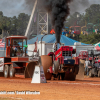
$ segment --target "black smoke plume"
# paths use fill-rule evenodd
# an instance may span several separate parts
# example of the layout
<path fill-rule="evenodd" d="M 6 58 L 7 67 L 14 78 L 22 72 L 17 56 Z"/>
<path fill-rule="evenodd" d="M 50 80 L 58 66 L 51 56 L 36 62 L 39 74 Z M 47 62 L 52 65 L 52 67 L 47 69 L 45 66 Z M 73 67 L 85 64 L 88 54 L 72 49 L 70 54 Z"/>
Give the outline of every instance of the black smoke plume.
<path fill-rule="evenodd" d="M 45 4 L 44 6 L 45 8 L 51 15 L 52 26 L 54 27 L 56 35 L 55 33 L 56 37 L 57 44 L 58 43 L 60 43 L 60 38 L 62 33 L 62 29 L 64 25 L 64 22 L 66 18 L 69 14 L 69 8 L 68 3 L 72 1 L 73 0 L 43 0 L 45 1 L 44 5 Z"/>
<path fill-rule="evenodd" d="M 73 0 L 38 0 L 39 7 L 42 8 L 43 8 L 48 12 L 49 12 L 51 16 L 51 20 L 53 28 L 55 29 L 56 41 L 58 43 L 60 43 L 60 38 L 62 33 L 62 29 L 64 25 L 64 22 L 66 18 L 69 14 L 69 8 L 68 3 L 72 1 Z M 26 0 L 26 3 L 31 3 L 32 5 L 32 1 L 36 1 L 34 0 Z M 40 6 L 41 4 L 41 7 Z"/>

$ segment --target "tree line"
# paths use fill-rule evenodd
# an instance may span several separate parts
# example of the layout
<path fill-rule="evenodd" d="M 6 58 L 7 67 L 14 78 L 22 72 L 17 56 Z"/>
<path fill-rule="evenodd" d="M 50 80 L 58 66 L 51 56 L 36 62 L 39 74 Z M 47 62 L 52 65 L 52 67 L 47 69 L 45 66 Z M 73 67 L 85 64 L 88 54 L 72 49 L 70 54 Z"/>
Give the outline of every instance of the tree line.
<path fill-rule="evenodd" d="M 96 34 L 92 31 L 95 29 L 99 29 L 100 31 L 100 4 L 94 4 L 92 5 L 88 8 L 86 9 L 84 14 L 77 12 L 76 12 L 68 17 L 66 20 L 65 25 L 65 27 L 77 26 L 81 26 L 76 28 L 77 29 L 81 30 L 79 31 L 84 31 L 84 30 L 89 32 L 89 34 L 87 35 L 81 35 L 83 34 L 77 35 L 74 37 L 70 35 L 69 36 L 69 37 L 79 41 L 82 42 L 86 43 L 91 44 L 99 42 L 99 40 L 100 34 Z M 5 32 L 7 33 L 8 31 L 9 35 L 24 35 L 29 21 L 30 15 L 24 13 L 20 13 L 17 18 L 16 16 L 10 17 L 4 16 L 2 11 L 0 11 L 0 33 Z M 75 28 L 73 27 L 72 27 L 73 29 Z M 81 28 L 82 27 L 84 28 Z"/>
<path fill-rule="evenodd" d="M 0 11 L 0 34 L 4 33 L 8 33 L 10 35 L 24 35 L 29 21 L 30 16 L 28 14 L 22 13 L 19 14 L 17 18 L 16 16 L 10 17 L 4 16 L 2 11 Z"/>
<path fill-rule="evenodd" d="M 82 13 L 76 12 L 68 17 L 66 20 L 67 21 L 65 25 L 66 26 L 68 27 L 73 26 L 81 26 L 81 27 L 86 25 L 86 29 L 91 28 L 95 28 L 93 29 L 97 28 L 100 29 L 100 4 L 94 4 L 92 5 L 84 11 L 86 12 L 84 13 Z"/>
<path fill-rule="evenodd" d="M 75 35 L 77 36 L 73 37 L 69 35 L 69 37 L 71 37 L 76 40 L 80 40 L 78 41 L 86 43 L 91 44 L 95 43 L 100 42 L 100 38 L 99 40 L 100 34 L 97 34 L 95 32 L 96 28 L 98 31 L 98 33 L 100 33 L 100 4 L 92 4 L 90 7 L 85 10 L 85 13 L 83 13 L 75 12 L 75 13 L 71 15 L 66 19 L 65 26 L 70 28 L 71 27 L 74 31 L 74 29 L 79 30 L 80 30 L 82 34 L 82 31 L 85 31 L 89 34 L 88 35 L 84 35 L 80 34 L 79 36 Z M 75 27 L 74 27 L 72 26 L 77 26 Z M 76 27 L 78 26 L 80 27 Z"/>

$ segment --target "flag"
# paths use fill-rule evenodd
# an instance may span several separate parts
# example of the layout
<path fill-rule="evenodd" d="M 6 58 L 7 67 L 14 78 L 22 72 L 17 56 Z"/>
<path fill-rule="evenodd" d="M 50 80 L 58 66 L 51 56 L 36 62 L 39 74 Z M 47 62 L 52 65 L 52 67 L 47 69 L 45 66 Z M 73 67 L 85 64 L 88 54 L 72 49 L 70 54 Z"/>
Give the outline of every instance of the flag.
<path fill-rule="evenodd" d="M 37 49 L 38 37 L 35 43 L 35 48 L 33 52 L 37 52 Z"/>
<path fill-rule="evenodd" d="M 5 43 L 3 39 L 0 39 L 0 48 L 4 48 L 5 47 Z"/>

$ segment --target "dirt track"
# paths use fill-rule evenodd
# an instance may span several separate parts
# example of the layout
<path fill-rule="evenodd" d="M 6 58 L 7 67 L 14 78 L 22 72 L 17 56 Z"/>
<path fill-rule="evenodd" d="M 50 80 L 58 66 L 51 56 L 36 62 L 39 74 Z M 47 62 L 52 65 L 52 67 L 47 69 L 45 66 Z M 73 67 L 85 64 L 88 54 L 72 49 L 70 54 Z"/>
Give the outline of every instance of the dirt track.
<path fill-rule="evenodd" d="M 2 98 L 9 97 L 9 99 L 13 98 L 15 100 L 16 97 L 17 99 L 18 100 L 22 100 L 20 99 L 29 100 L 100 100 L 100 78 L 89 78 L 87 77 L 83 80 L 85 81 L 47 81 L 47 83 L 35 84 L 31 84 L 31 79 L 18 78 L 10 79 L 11 78 L 6 79 L 2 77 L 0 77 L 0 91 L 28 91 L 26 90 L 33 91 L 40 91 L 40 95 L 33 95 L 35 94 L 29 95 L 21 95 L 15 94 L 11 95 L 5 94 L 7 95 L 1 95 L 0 93 L 0 97 Z"/>

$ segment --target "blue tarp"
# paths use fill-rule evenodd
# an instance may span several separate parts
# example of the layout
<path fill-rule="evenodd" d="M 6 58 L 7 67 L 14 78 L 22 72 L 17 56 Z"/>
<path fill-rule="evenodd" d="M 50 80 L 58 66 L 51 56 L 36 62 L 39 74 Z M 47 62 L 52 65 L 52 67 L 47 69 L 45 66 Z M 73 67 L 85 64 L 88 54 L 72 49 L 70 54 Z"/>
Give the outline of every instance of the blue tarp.
<path fill-rule="evenodd" d="M 42 40 L 43 41 L 45 41 L 45 43 L 55 43 L 56 42 L 56 38 L 54 33 L 53 35 L 46 35 L 46 36 L 42 35 L 37 35 L 36 37 L 31 39 L 27 41 L 27 44 L 34 44 L 36 41 L 38 36 L 38 41 L 41 41 L 42 36 L 43 37 L 44 36 L 44 38 Z M 69 45 L 74 45 L 75 42 L 79 42 L 77 41 L 65 36 L 66 35 L 61 35 L 61 37 L 60 42 L 65 44 L 66 46 Z M 88 45 L 90 44 L 81 43 L 81 45 Z M 0 48 L 0 50 L 4 50 L 4 48 Z"/>
<path fill-rule="evenodd" d="M 48 35 L 44 36 L 44 38 L 43 35 L 37 35 L 36 37 L 29 40 L 28 41 L 27 43 L 30 44 L 34 44 L 36 41 L 38 37 L 38 41 L 41 41 L 41 39 L 43 36 L 42 42 L 43 41 L 45 41 L 45 43 L 55 43 L 56 42 L 56 38 L 54 33 L 53 35 Z M 74 45 L 75 42 L 79 42 L 77 41 L 65 36 L 66 35 L 61 35 L 61 37 L 60 42 L 65 44 L 66 46 L 69 45 Z M 81 43 L 81 45 L 88 45 L 90 44 Z"/>

